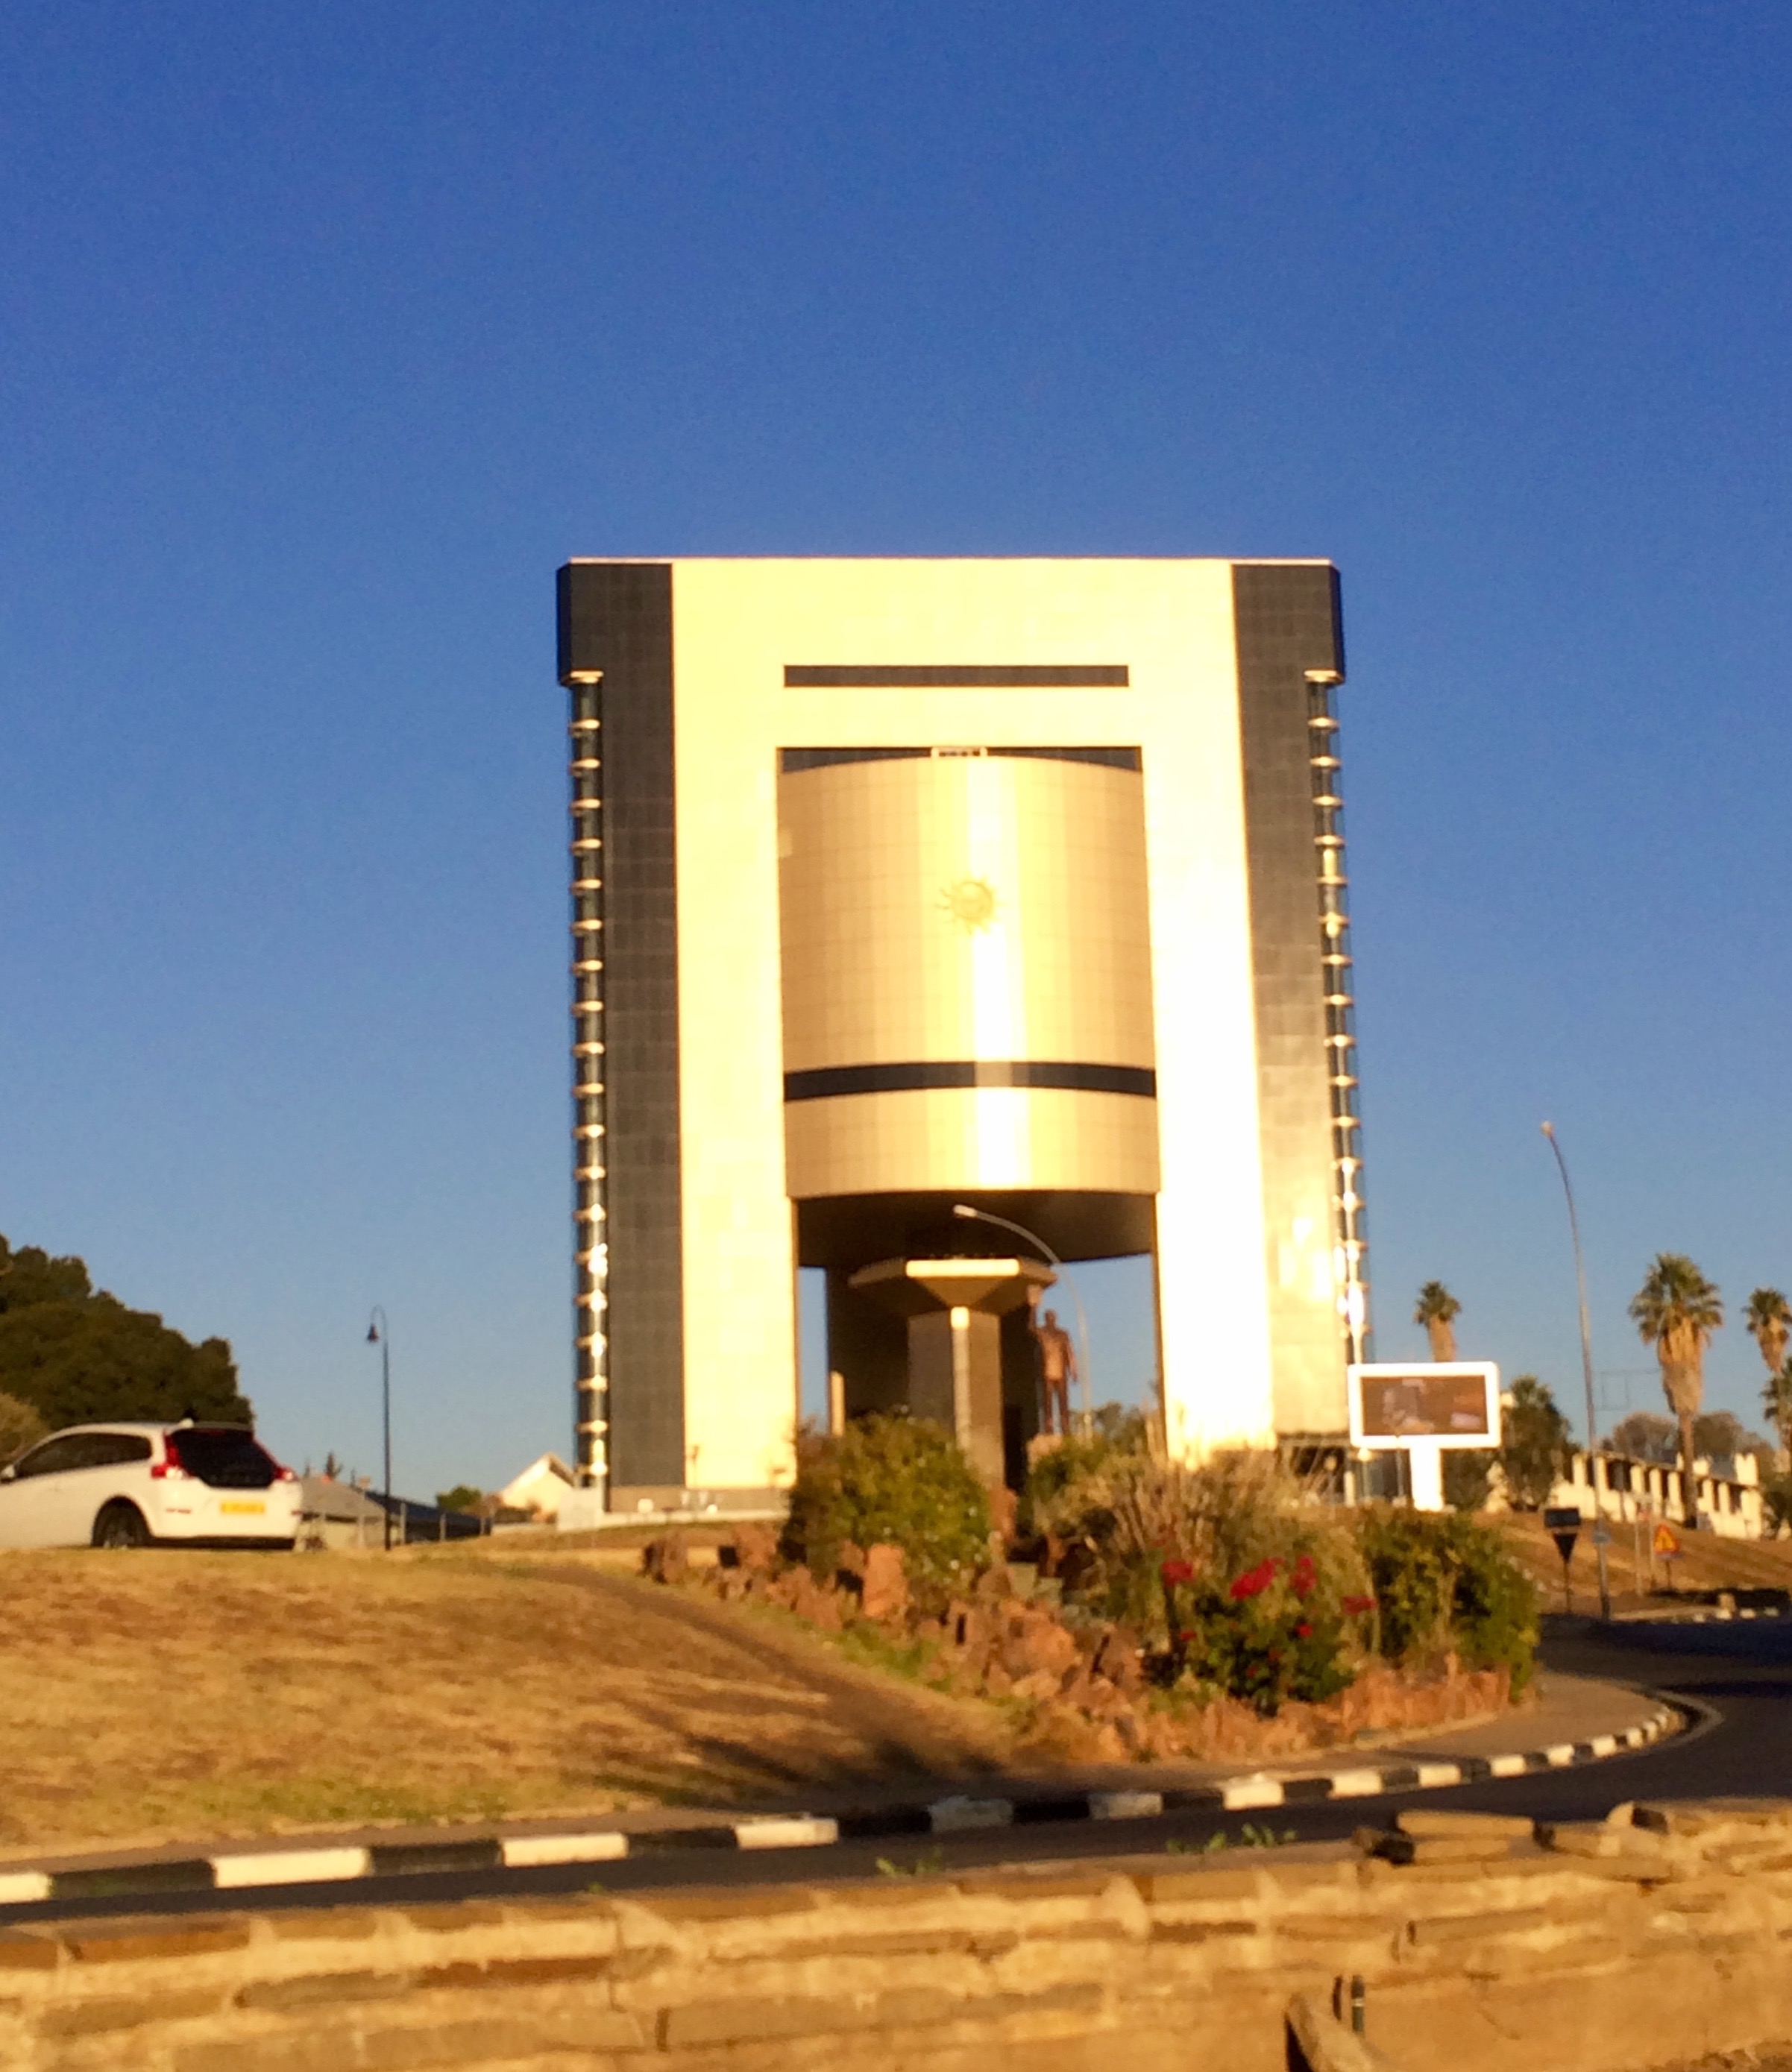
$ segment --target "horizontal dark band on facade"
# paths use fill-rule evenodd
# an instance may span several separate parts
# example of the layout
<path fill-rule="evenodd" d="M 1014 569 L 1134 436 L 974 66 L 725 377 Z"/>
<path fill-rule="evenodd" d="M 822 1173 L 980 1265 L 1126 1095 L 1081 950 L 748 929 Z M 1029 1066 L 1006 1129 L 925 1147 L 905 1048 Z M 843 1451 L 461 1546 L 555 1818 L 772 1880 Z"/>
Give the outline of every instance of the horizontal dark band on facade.
<path fill-rule="evenodd" d="M 785 665 L 783 676 L 785 688 L 1126 688 L 1131 684 L 1128 665 L 1075 664 L 1055 665 L 1000 664 L 952 665 L 857 664 Z"/>
<path fill-rule="evenodd" d="M 785 1075 L 785 1100 L 789 1102 L 884 1092 L 999 1087 L 1085 1092 L 1156 1098 L 1156 1072 L 1146 1068 L 1070 1063 L 995 1060 L 914 1061 L 911 1062 L 824 1068 L 788 1073 Z"/>
<path fill-rule="evenodd" d="M 1137 747 L 1027 746 L 938 750 L 926 746 L 871 746 L 787 749 L 780 750 L 780 767 L 783 775 L 847 764 L 898 760 L 989 757 L 1071 762 L 1139 771 L 1142 767 L 1141 751 Z"/>

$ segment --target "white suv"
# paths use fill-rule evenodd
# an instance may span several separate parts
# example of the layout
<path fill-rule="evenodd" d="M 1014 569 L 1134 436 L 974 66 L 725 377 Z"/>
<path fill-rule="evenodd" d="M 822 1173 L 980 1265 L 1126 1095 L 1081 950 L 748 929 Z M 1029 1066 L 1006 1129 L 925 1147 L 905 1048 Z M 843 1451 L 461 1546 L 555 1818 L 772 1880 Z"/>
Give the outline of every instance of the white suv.
<path fill-rule="evenodd" d="M 290 1549 L 298 1533 L 302 1496 L 300 1482 L 243 1428 L 187 1422 L 84 1424 L 53 1434 L 0 1472 L 0 1549 L 91 1545 L 124 1549 L 159 1544 Z"/>

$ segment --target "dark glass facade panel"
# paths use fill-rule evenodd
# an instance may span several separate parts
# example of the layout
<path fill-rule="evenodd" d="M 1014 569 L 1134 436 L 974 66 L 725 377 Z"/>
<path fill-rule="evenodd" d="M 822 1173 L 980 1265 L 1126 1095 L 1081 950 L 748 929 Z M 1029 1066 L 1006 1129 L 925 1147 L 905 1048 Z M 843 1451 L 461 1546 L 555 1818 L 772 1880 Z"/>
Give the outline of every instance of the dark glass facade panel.
<path fill-rule="evenodd" d="M 610 1298 L 603 1323 L 608 1348 L 607 1457 L 612 1485 L 682 1486 L 684 1480 L 682 1288 L 673 736 L 672 569 L 663 563 L 571 563 L 559 572 L 559 673 L 601 672 L 601 684 L 573 688 L 602 723 L 600 790 L 603 850 L 586 868 L 603 877 L 603 972 L 589 975 L 607 993 L 608 1011 L 593 1037 L 602 1039 L 608 1133 L 604 1140 Z M 579 1181 L 589 1207 L 595 1182 Z"/>
<path fill-rule="evenodd" d="M 1327 565 L 1239 565 L 1234 570 L 1266 1227 L 1269 1241 L 1270 1315 L 1277 1426 L 1285 1432 L 1329 1432 L 1344 1428 L 1345 1329 L 1333 1304 L 1314 1295 L 1310 1278 L 1293 1260 L 1300 1231 L 1308 1245 L 1329 1250 L 1335 1238 L 1335 1190 L 1326 977 L 1321 915 L 1328 898 L 1341 910 L 1342 886 L 1324 890 L 1326 852 L 1317 848 L 1311 757 L 1326 751 L 1334 735 L 1311 728 L 1308 671 L 1341 674 L 1344 667 L 1337 572 Z"/>

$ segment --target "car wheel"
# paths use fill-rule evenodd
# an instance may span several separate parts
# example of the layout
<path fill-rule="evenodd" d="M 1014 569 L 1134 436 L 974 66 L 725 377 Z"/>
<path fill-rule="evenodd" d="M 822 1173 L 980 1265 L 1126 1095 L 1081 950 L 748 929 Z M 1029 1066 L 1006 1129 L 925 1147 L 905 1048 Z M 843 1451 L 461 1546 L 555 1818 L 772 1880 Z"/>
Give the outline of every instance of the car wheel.
<path fill-rule="evenodd" d="M 142 1548 L 150 1544 L 150 1536 L 142 1516 L 134 1506 L 122 1500 L 106 1504 L 96 1519 L 91 1539 L 95 1548 L 117 1549 Z"/>

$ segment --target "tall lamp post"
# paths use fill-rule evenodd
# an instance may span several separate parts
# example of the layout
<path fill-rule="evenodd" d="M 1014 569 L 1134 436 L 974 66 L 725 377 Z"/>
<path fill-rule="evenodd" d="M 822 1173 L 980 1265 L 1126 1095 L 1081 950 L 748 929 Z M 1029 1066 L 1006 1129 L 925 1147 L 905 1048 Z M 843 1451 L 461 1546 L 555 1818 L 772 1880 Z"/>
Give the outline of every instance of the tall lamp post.
<path fill-rule="evenodd" d="M 1597 1564 L 1602 1619 L 1609 1620 L 1611 1614 L 1605 1549 L 1601 1536 L 1605 1529 L 1599 1503 L 1596 1461 L 1596 1432 L 1594 1385 L 1585 1274 L 1576 1206 L 1566 1164 L 1552 1124 L 1546 1120 L 1540 1127 L 1554 1154 L 1564 1190 L 1576 1267 L 1586 1416 L 1588 1485 L 1593 1498 L 1595 1513 L 1593 1538 Z"/>
<path fill-rule="evenodd" d="M 382 1401 L 384 1547 L 389 1552 L 392 1544 L 392 1497 L 389 1324 L 382 1306 L 376 1305 L 372 1313 L 366 1341 L 381 1346 Z"/>
<path fill-rule="evenodd" d="M 1077 1309 L 1079 1346 L 1079 1392 L 1081 1401 L 1081 1420 L 1085 1436 L 1094 1429 L 1086 1318 L 1081 1297 L 1073 1280 L 1059 1255 L 1036 1232 L 1013 1220 L 962 1202 L 954 1204 L 952 1213 L 958 1219 L 982 1221 L 1005 1229 L 1020 1236 L 1036 1247 L 1062 1276 Z"/>

